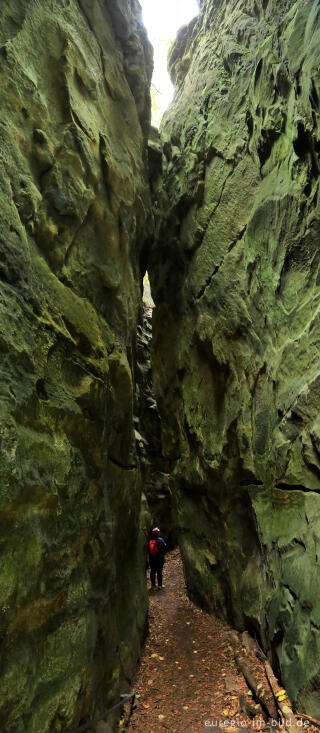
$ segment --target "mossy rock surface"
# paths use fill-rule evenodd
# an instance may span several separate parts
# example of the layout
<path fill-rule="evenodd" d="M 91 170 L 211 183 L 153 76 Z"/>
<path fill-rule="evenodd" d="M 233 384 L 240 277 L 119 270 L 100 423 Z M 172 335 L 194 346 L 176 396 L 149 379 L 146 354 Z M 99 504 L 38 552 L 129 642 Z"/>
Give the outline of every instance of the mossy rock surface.
<path fill-rule="evenodd" d="M 136 663 L 145 626 L 147 600 L 144 580 L 146 513 L 141 497 L 142 484 L 133 431 L 133 353 L 140 300 L 140 256 L 143 237 L 151 219 L 149 190 L 145 164 L 150 113 L 149 88 L 153 57 L 141 21 L 141 6 L 134 0 L 129 4 L 119 0 L 13 1 L 0 7 L 1 125 L 0 320 L 0 397 L 0 489 L 1 525 L 0 610 L 1 645 L 0 726 L 2 733 L 64 733 L 82 722 L 92 719 L 126 692 Z"/>
<path fill-rule="evenodd" d="M 203 0 L 198 18 L 180 33 L 171 50 L 169 64 L 176 87 L 175 98 L 162 123 L 163 154 L 161 164 L 153 170 L 151 182 L 155 206 L 157 235 L 148 266 L 155 303 L 153 365 L 166 454 L 173 464 L 171 488 L 190 594 L 205 606 L 258 635 L 296 705 L 320 717 L 319 673 L 318 565 L 320 493 L 319 352 L 319 239 L 320 235 L 319 180 L 320 129 L 319 124 L 320 77 L 319 73 L 320 7 L 315 1 Z"/>

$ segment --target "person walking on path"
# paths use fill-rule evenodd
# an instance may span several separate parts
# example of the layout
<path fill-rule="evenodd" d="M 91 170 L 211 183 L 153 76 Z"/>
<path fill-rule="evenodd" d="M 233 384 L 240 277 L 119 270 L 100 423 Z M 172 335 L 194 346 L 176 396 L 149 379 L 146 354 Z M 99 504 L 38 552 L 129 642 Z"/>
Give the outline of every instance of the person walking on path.
<path fill-rule="evenodd" d="M 164 558 L 167 546 L 160 534 L 160 529 L 156 526 L 152 531 L 151 538 L 149 541 L 148 549 L 150 569 L 150 579 L 152 588 L 156 588 L 156 577 L 158 582 L 158 589 L 162 588 Z"/>

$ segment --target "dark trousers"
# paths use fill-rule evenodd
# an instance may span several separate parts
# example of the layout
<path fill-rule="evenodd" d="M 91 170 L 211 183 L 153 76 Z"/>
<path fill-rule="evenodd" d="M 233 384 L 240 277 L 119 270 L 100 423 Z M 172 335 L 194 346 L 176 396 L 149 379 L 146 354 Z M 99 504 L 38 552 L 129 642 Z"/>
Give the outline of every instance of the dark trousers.
<path fill-rule="evenodd" d="M 156 577 L 157 575 L 158 586 L 161 587 L 162 585 L 162 576 L 163 572 L 164 558 L 152 557 L 150 560 L 150 579 L 152 587 L 155 587 L 156 583 Z"/>

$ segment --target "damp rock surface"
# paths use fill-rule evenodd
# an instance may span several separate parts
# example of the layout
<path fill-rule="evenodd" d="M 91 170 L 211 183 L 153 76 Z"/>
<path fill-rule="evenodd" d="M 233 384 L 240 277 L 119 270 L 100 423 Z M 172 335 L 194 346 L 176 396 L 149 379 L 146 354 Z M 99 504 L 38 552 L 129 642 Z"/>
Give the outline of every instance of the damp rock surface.
<path fill-rule="evenodd" d="M 149 88 L 153 58 L 141 21 L 141 10 L 137 0 L 67 0 L 15 0 L 0 7 L 1 126 L 0 321 L 1 368 L 0 467 L 1 536 L 0 597 L 1 675 L 0 686 L 0 727 L 3 733 L 65 732 L 97 715 L 127 691 L 137 658 L 145 622 L 147 600 L 143 574 L 145 559 L 144 537 L 145 509 L 141 499 L 141 480 L 135 445 L 133 418 L 133 353 L 140 296 L 140 252 L 143 235 L 151 223 L 146 163 L 146 139 L 150 115 Z"/>
<path fill-rule="evenodd" d="M 168 61 L 177 92 L 161 126 L 162 158 L 155 154 L 151 181 L 158 234 L 150 256 L 149 271 L 156 308 L 153 317 L 153 362 L 158 406 L 162 417 L 164 450 L 173 468 L 172 488 L 178 532 L 190 595 L 208 609 L 217 612 L 241 629 L 249 628 L 262 642 L 295 704 L 320 717 L 320 609 L 318 548 L 320 539 L 319 306 L 319 199 L 320 141 L 319 118 L 320 81 L 319 70 L 320 10 L 318 1 L 204 0 L 199 17 L 179 32 Z"/>

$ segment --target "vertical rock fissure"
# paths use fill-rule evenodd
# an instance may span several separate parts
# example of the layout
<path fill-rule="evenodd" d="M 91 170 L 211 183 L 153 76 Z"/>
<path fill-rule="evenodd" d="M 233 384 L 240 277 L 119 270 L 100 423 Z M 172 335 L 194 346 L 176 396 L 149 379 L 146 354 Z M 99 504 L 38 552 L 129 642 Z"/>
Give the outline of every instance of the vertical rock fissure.
<path fill-rule="evenodd" d="M 150 526 L 160 526 L 164 536 L 169 550 L 176 546 L 176 534 L 173 522 L 172 515 L 170 484 L 169 461 L 163 456 L 161 420 L 155 395 L 152 368 L 152 313 L 154 306 L 151 293 L 148 272 L 144 278 L 142 309 L 137 337 L 136 384 L 135 432 L 144 488 L 150 515 Z"/>

